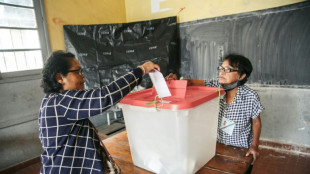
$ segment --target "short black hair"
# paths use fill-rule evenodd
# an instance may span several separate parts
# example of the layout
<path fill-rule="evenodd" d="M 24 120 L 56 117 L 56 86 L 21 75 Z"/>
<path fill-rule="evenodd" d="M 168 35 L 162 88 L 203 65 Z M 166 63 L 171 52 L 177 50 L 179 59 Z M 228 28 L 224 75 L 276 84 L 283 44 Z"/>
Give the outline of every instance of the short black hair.
<path fill-rule="evenodd" d="M 56 73 L 60 73 L 64 76 L 68 75 L 68 71 L 71 67 L 71 59 L 75 59 L 75 55 L 69 52 L 59 51 L 55 51 L 48 57 L 45 63 L 42 72 L 41 88 L 42 87 L 45 93 L 60 92 L 61 88 L 62 90 L 62 85 L 56 81 Z"/>
<path fill-rule="evenodd" d="M 241 77 L 244 74 L 246 74 L 246 76 L 243 80 L 239 81 L 240 85 L 244 85 L 247 81 L 253 69 L 252 65 L 249 59 L 242 55 L 236 54 L 229 54 L 225 56 L 224 60 L 228 60 L 230 65 L 231 66 L 238 69 L 238 73 Z"/>

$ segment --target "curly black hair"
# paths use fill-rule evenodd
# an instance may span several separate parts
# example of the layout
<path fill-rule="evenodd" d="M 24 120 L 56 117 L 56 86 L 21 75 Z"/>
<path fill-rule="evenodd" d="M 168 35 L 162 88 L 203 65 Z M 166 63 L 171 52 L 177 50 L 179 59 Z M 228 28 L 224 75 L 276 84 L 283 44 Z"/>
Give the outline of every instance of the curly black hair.
<path fill-rule="evenodd" d="M 69 52 L 59 51 L 54 51 L 48 58 L 45 63 L 42 72 L 41 88 L 42 87 L 44 91 L 44 93 L 60 92 L 61 88 L 62 90 L 62 85 L 56 81 L 56 73 L 60 73 L 64 76 L 68 75 L 68 71 L 71 67 L 71 60 L 75 58 L 75 55 Z"/>
<path fill-rule="evenodd" d="M 246 74 L 246 76 L 243 80 L 239 81 L 240 85 L 244 85 L 247 81 L 253 69 L 253 67 L 249 59 L 243 56 L 244 55 L 234 54 L 227 54 L 229 55 L 225 56 L 224 60 L 228 60 L 231 67 L 238 68 L 238 73 L 240 76 L 244 74 Z"/>

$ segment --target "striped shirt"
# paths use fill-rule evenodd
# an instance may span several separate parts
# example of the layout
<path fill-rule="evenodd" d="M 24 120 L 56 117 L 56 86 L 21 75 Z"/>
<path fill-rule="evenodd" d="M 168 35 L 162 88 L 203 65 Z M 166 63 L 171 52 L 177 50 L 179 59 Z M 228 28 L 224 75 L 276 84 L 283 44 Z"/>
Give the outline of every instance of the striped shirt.
<path fill-rule="evenodd" d="M 258 94 L 254 91 L 248 87 L 244 85 L 238 87 L 238 90 L 234 100 L 229 104 L 226 103 L 226 95 L 220 99 L 220 108 L 218 126 L 218 130 L 217 141 L 224 144 L 229 145 L 248 148 L 251 146 L 253 138 L 252 123 L 252 119 L 256 119 L 264 109 L 260 102 Z M 235 122 L 235 126 L 231 136 L 220 129 L 220 125 L 223 117 L 227 118 Z M 209 81 L 205 80 L 205 86 L 214 87 L 222 87 L 220 83 L 216 80 L 211 80 Z"/>
<path fill-rule="evenodd" d="M 44 96 L 40 109 L 38 121 L 39 123 L 39 135 L 43 148 L 43 152 L 41 155 L 41 159 L 42 165 L 40 173 L 72 173 L 76 174 L 81 173 L 104 173 L 105 165 L 102 155 L 102 148 L 94 126 L 90 121 L 89 117 L 94 116 L 106 110 L 117 103 L 136 86 L 141 82 L 143 72 L 140 68 L 136 68 L 108 85 L 101 88 L 88 90 L 69 90 L 58 93 L 49 93 Z"/>

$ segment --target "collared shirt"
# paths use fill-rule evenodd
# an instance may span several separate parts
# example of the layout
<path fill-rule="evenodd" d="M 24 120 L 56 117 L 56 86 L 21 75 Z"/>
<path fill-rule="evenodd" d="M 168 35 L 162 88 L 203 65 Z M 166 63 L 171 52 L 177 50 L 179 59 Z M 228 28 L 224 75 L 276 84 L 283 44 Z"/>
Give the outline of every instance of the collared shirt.
<path fill-rule="evenodd" d="M 219 115 L 218 130 L 217 141 L 224 144 L 233 146 L 249 148 L 251 145 L 253 138 L 252 123 L 252 119 L 256 119 L 264 109 L 260 102 L 258 94 L 255 91 L 244 85 L 238 87 L 238 90 L 234 100 L 229 104 L 226 103 L 226 95 L 220 99 L 220 110 Z M 227 118 L 235 122 L 236 124 L 231 136 L 220 129 L 220 124 L 223 117 Z M 217 80 L 213 80 L 207 81 L 205 81 L 205 86 L 214 87 L 222 87 Z"/>
<path fill-rule="evenodd" d="M 41 156 L 42 165 L 40 173 L 88 173 L 104 173 L 104 168 L 105 166 L 101 151 L 100 141 L 97 135 L 94 127 L 88 118 L 94 116 L 104 111 L 117 103 L 137 85 L 140 83 L 143 71 L 139 68 L 136 68 L 108 85 L 101 88 L 89 90 L 69 90 L 58 93 L 50 93 L 45 95 L 40 108 L 38 121 L 39 123 L 39 135 L 43 148 L 43 152 Z"/>

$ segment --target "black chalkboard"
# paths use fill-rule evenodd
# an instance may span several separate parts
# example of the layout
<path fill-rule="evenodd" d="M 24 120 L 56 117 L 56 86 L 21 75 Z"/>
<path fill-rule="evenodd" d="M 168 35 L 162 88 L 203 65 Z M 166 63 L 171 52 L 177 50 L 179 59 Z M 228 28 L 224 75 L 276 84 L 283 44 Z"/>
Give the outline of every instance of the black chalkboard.
<path fill-rule="evenodd" d="M 224 54 L 233 53 L 239 53 L 249 58 L 253 65 L 254 69 L 248 83 L 256 83 L 266 85 L 277 85 L 297 87 L 310 85 L 310 4 L 308 0 L 307 2 L 259 11 L 195 21 L 180 24 L 180 34 L 181 66 L 180 72 L 183 77 L 202 79 L 215 79 L 218 75 L 216 68 L 221 62 Z"/>
<path fill-rule="evenodd" d="M 177 28 L 176 17 L 168 17 L 166 18 L 128 23 L 88 25 L 64 25 L 64 31 L 66 50 L 75 54 L 83 69 L 85 76 L 85 87 L 89 89 L 103 86 L 108 84 L 125 74 L 131 69 L 148 61 L 151 61 L 161 66 L 161 72 L 165 75 L 171 72 L 178 72 L 180 62 L 178 57 Z M 152 86 L 149 76 L 145 76 L 141 83 L 141 87 L 147 88 Z"/>

